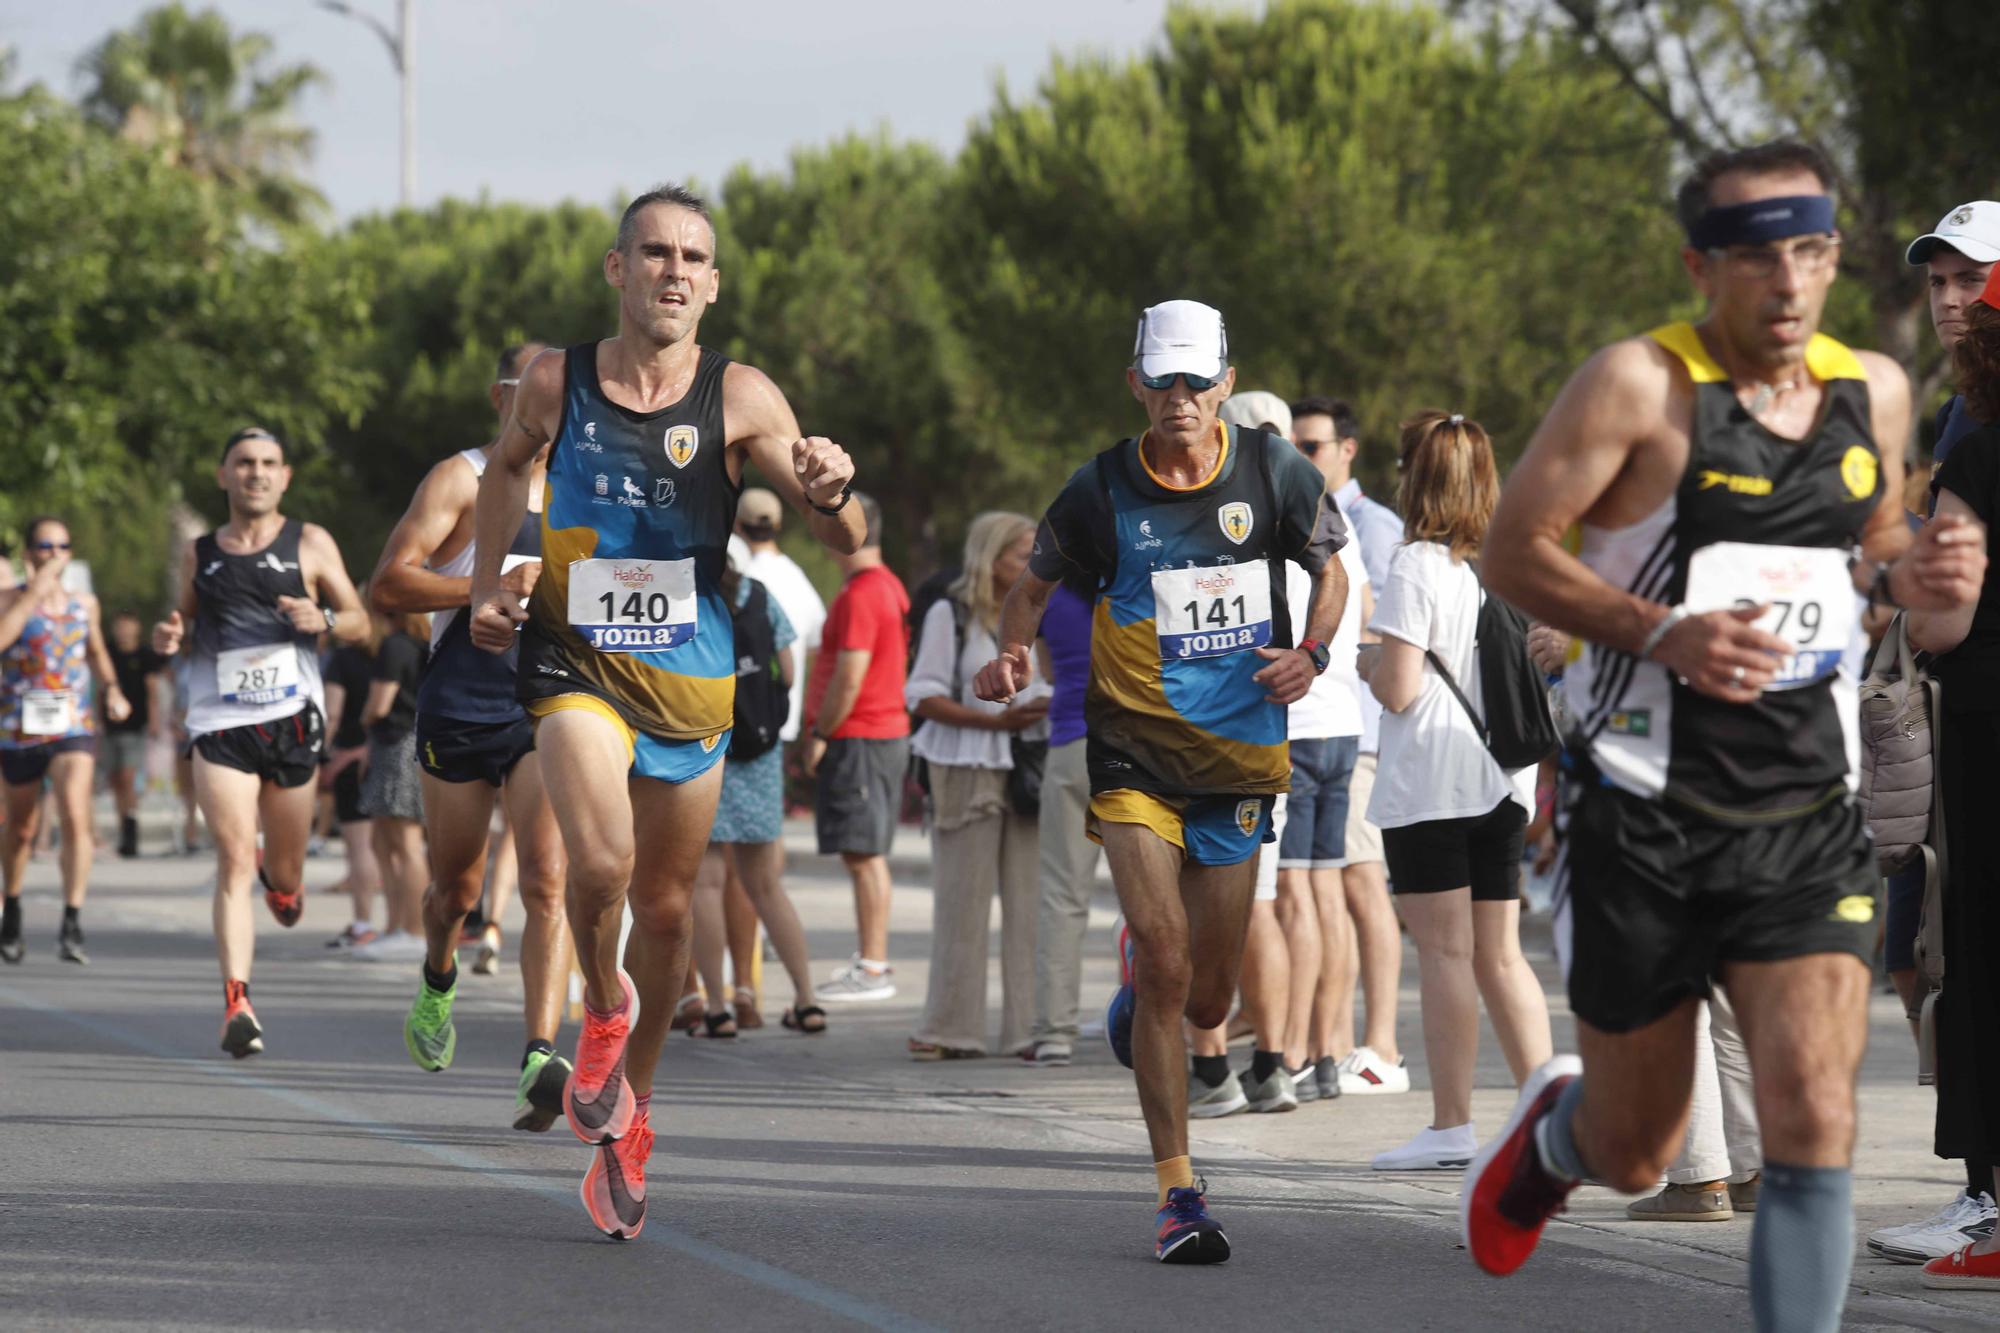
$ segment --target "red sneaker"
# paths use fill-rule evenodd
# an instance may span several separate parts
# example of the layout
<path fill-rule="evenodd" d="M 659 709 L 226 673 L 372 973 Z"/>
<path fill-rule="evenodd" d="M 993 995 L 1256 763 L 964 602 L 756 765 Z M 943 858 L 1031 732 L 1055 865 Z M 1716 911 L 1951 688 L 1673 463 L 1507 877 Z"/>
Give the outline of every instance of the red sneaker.
<path fill-rule="evenodd" d="M 573 1131 L 585 1144 L 600 1145 L 622 1138 L 632 1123 L 635 1099 L 625 1076 L 625 1057 L 630 1032 L 640 1010 L 633 980 L 621 969 L 618 975 L 625 994 L 625 1004 L 619 1012 L 601 1019 L 586 1008 L 574 1065 L 564 1093 L 565 1114 Z"/>
<path fill-rule="evenodd" d="M 1974 1255 L 1970 1244 L 1951 1254 L 1931 1260 L 1921 1269 L 1923 1286 L 1932 1289 L 1983 1289 L 2000 1290 L 2000 1253 Z"/>
<path fill-rule="evenodd" d="M 238 981 L 228 984 L 224 1023 L 222 1027 L 220 1046 L 234 1058 L 240 1059 L 263 1051 L 261 1027 L 256 1018 L 247 997 L 247 987 Z"/>
<path fill-rule="evenodd" d="M 596 1148 L 579 1193 L 594 1225 L 608 1236 L 622 1241 L 637 1237 L 645 1221 L 645 1168 L 655 1139 L 647 1115 L 636 1116 L 625 1136 Z"/>
<path fill-rule="evenodd" d="M 276 889 L 265 876 L 260 865 L 258 876 L 264 887 L 264 896 L 267 906 L 280 925 L 287 928 L 294 926 L 302 916 L 304 891 L 303 887 L 286 893 Z"/>
<path fill-rule="evenodd" d="M 1576 1183 L 1563 1181 L 1542 1168 L 1532 1143 L 1536 1124 L 1550 1111 L 1565 1087 L 1582 1073 L 1582 1064 L 1576 1056 L 1556 1056 L 1534 1072 L 1523 1086 L 1516 1105 L 1500 1135 L 1481 1148 L 1465 1174 L 1460 1201 L 1463 1241 L 1477 1264 L 1491 1275 L 1506 1276 L 1520 1267 L 1533 1252 L 1546 1221 L 1560 1211 Z"/>

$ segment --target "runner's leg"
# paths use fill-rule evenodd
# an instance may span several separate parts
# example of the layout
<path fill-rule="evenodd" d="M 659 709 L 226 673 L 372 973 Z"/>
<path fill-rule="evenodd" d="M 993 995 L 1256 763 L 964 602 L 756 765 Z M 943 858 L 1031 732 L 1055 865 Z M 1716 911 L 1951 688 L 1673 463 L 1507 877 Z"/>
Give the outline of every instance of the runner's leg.
<path fill-rule="evenodd" d="M 87 751 L 71 751 L 56 755 L 50 764 L 49 779 L 62 833 L 60 859 L 65 907 L 81 909 L 87 892 L 95 844 L 91 813 L 95 765 L 95 757 Z"/>
<path fill-rule="evenodd" d="M 520 858 L 518 836 L 511 814 L 511 807 L 503 804 L 503 823 L 499 831 L 491 836 L 487 850 L 483 916 L 488 925 L 498 927 L 504 918 L 520 881 Z"/>
<path fill-rule="evenodd" d="M 0 854 L 4 854 L 5 895 L 13 900 L 20 896 L 38 820 L 41 784 L 39 780 L 33 783 L 11 784 L 6 787 L 6 818 L 4 827 L 0 827 Z"/>
<path fill-rule="evenodd" d="M 538 720 L 535 740 L 546 787 L 568 856 L 566 906 L 588 1005 L 607 1012 L 622 1007 L 625 996 L 619 980 L 618 942 L 634 858 L 633 813 L 626 776 L 633 760 L 630 744 L 619 726 L 599 712 L 565 708 Z M 676 976 L 672 987 L 678 991 L 682 977 Z"/>
<path fill-rule="evenodd" d="M 1669 1169 L 1684 1140 L 1692 1090 L 1697 999 L 1690 997 L 1657 1021 L 1625 1033 L 1606 1033 L 1579 1019 L 1575 1028 L 1584 1071 L 1579 1102 L 1568 1126 L 1578 1158 L 1590 1176 L 1623 1193 L 1635 1194 L 1651 1190 Z"/>
<path fill-rule="evenodd" d="M 256 775 L 213 763 L 197 754 L 193 762 L 193 783 L 197 800 L 217 852 L 217 875 L 212 916 L 222 980 L 248 982 L 254 953 L 254 927 L 252 893 L 257 871 L 257 834 L 260 780 Z"/>
<path fill-rule="evenodd" d="M 316 805 L 316 785 L 309 781 L 297 787 L 284 788 L 272 783 L 261 784 L 256 804 L 263 834 L 263 872 L 270 884 L 283 892 L 298 892 L 303 886 L 304 868 Z"/>
<path fill-rule="evenodd" d="M 627 1078 L 637 1099 L 651 1095 L 653 1076 L 685 977 L 692 925 L 690 908 L 697 871 L 703 859 L 720 794 L 723 769 L 721 764 L 681 785 L 638 777 L 630 781 L 630 802 L 637 836 L 630 894 L 633 926 L 626 952 L 626 968 L 640 994 L 640 1018 L 632 1028 L 627 1057 Z"/>
<path fill-rule="evenodd" d="M 461 924 L 480 898 L 487 858 L 489 825 L 499 792 L 485 782 L 447 782 L 426 771 L 421 776 L 425 822 L 428 828 L 428 865 L 430 882 L 421 899 L 422 928 L 426 943 L 426 965 L 439 977 L 453 972 Z"/>
<path fill-rule="evenodd" d="M 1189 951 L 1189 922 L 1180 889 L 1182 850 L 1140 824 L 1105 822 L 1099 828 L 1134 950 L 1133 1071 L 1155 1163 L 1187 1156 L 1185 1017 L 1200 1027 L 1215 1027 L 1227 1017 L 1228 995 L 1222 997 L 1222 1013 L 1210 1013 L 1207 1005 L 1197 1019 L 1190 1001 L 1193 972 Z"/>
<path fill-rule="evenodd" d="M 560 1027 L 569 967 L 570 939 L 564 908 L 565 855 L 562 839 L 544 787 L 540 757 L 532 751 L 514 765 L 502 794 L 510 828 L 514 831 L 519 890 L 526 921 L 518 947 L 524 988 L 524 1018 L 527 1040 L 554 1041 Z"/>

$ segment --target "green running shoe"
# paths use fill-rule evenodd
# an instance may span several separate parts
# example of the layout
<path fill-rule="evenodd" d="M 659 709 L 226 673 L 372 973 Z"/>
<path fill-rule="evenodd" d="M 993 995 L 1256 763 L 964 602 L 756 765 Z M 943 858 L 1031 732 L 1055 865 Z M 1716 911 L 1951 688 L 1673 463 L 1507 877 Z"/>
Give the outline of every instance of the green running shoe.
<path fill-rule="evenodd" d="M 534 1051 L 529 1056 L 520 1076 L 512 1128 L 530 1132 L 546 1132 L 563 1112 L 562 1096 L 571 1070 L 570 1062 L 558 1054 Z"/>
<path fill-rule="evenodd" d="M 433 989 L 427 980 L 421 980 L 419 993 L 410 1010 L 405 1023 L 406 1047 L 419 1068 L 433 1072 L 449 1068 L 455 1050 L 455 1029 L 450 1015 L 456 986 L 442 991 Z"/>

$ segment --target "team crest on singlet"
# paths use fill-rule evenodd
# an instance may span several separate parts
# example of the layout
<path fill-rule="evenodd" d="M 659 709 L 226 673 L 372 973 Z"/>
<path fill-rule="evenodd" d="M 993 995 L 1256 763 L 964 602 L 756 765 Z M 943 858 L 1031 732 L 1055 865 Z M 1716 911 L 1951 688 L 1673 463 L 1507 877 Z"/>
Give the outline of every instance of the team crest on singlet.
<path fill-rule="evenodd" d="M 696 455 L 699 442 L 698 428 L 693 425 L 676 425 L 669 430 L 665 438 L 665 451 L 668 458 L 677 468 L 684 468 Z"/>
<path fill-rule="evenodd" d="M 1248 503 L 1239 501 L 1222 505 L 1218 511 L 1218 521 L 1223 534 L 1234 544 L 1241 545 L 1249 537 L 1254 524 L 1253 513 Z"/>
<path fill-rule="evenodd" d="M 1849 448 L 1843 457 L 1840 468 L 1840 476 L 1855 499 L 1866 499 L 1874 493 L 1878 477 L 1878 464 L 1875 455 L 1864 446 L 1856 445 Z"/>
<path fill-rule="evenodd" d="M 1247 799 L 1239 802 L 1235 814 L 1236 822 L 1243 835 L 1247 837 L 1254 835 L 1261 821 L 1262 801 L 1258 799 Z"/>

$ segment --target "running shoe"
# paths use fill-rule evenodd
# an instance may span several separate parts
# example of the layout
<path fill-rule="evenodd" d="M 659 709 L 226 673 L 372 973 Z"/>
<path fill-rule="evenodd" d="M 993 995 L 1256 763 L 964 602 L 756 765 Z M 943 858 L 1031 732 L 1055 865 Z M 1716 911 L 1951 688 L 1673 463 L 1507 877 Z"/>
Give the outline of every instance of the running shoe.
<path fill-rule="evenodd" d="M 1312 1076 L 1319 1100 L 1334 1100 L 1344 1093 L 1342 1077 L 1344 1061 L 1336 1061 L 1332 1056 L 1320 1057 L 1313 1065 Z"/>
<path fill-rule="evenodd" d="M 655 1139 L 647 1116 L 637 1116 L 625 1136 L 596 1147 L 579 1193 L 594 1225 L 607 1236 L 622 1241 L 637 1237 L 645 1221 L 645 1168 Z"/>
<path fill-rule="evenodd" d="M 1480 1150 L 1464 1177 L 1460 1199 L 1463 1241 L 1477 1264 L 1490 1275 L 1505 1276 L 1517 1270 L 1532 1253 L 1547 1221 L 1562 1209 L 1576 1182 L 1563 1180 L 1544 1168 L 1534 1142 L 1535 1127 L 1554 1107 L 1563 1090 L 1582 1073 L 1582 1062 L 1573 1055 L 1555 1056 L 1529 1076 L 1501 1133 Z"/>
<path fill-rule="evenodd" d="M 1871 1234 L 1866 1245 L 1870 1252 L 1889 1262 L 1906 1265 L 1926 1264 L 1932 1260 L 1948 1257 L 1970 1244 L 1992 1236 L 1998 1216 L 1992 1197 L 1983 1192 L 1975 1196 L 1960 1195 L 1942 1214 L 1894 1235 L 1879 1239 L 1882 1233 Z"/>
<path fill-rule="evenodd" d="M 1380 1095 L 1406 1093 L 1410 1090 L 1410 1079 L 1405 1059 L 1400 1057 L 1394 1065 L 1389 1064 L 1371 1048 L 1364 1046 L 1355 1048 L 1339 1065 L 1339 1088 L 1343 1095 Z"/>
<path fill-rule="evenodd" d="M 878 968 L 865 965 L 859 955 L 855 955 L 847 966 L 837 969 L 830 980 L 815 987 L 815 998 L 822 1003 L 871 1002 L 893 998 L 898 990 L 889 978 L 894 970 L 886 965 Z"/>
<path fill-rule="evenodd" d="M 1220 1084 L 1210 1087 L 1198 1077 L 1190 1075 L 1188 1117 L 1198 1119 L 1219 1118 L 1245 1111 L 1249 1108 L 1250 1102 L 1239 1079 L 1235 1076 L 1225 1077 Z"/>
<path fill-rule="evenodd" d="M 488 923 L 480 933 L 478 948 L 472 970 L 476 975 L 489 976 L 497 974 L 502 960 L 502 932 L 497 924 Z"/>
<path fill-rule="evenodd" d="M 333 950 L 351 950 L 374 942 L 378 937 L 378 932 L 366 923 L 354 922 L 345 927 L 342 932 L 326 942 L 326 948 Z"/>
<path fill-rule="evenodd" d="M 262 1031 L 247 997 L 247 991 L 239 989 L 232 983 L 230 996 L 226 1005 L 224 1023 L 222 1027 L 220 1047 L 234 1058 L 241 1059 L 263 1051 Z"/>
<path fill-rule="evenodd" d="M 1238 1076 L 1250 1110 L 1256 1113 L 1277 1113 L 1295 1110 L 1299 1104 L 1292 1076 L 1280 1065 L 1261 1081 L 1255 1080 L 1251 1071 L 1245 1070 Z"/>
<path fill-rule="evenodd" d="M 563 1092 L 571 1070 L 570 1062 L 556 1053 L 538 1051 L 531 1052 L 519 1078 L 513 1124 L 513 1129 L 539 1133 L 546 1131 L 563 1112 Z"/>
<path fill-rule="evenodd" d="M 1222 1263 L 1230 1257 L 1229 1243 L 1219 1223 L 1210 1217 L 1205 1208 L 1205 1185 L 1169 1189 L 1166 1204 L 1156 1212 L 1156 1257 L 1161 1263 L 1192 1264 Z"/>
<path fill-rule="evenodd" d="M 1472 1162 L 1479 1148 L 1471 1123 L 1441 1130 L 1426 1127 L 1405 1144 L 1378 1154 L 1371 1160 L 1372 1169 L 1380 1171 L 1461 1171 Z"/>
<path fill-rule="evenodd" d="M 85 938 L 79 923 L 66 920 L 61 927 L 58 948 L 58 956 L 64 961 L 88 966 L 90 960 L 84 948 Z"/>
<path fill-rule="evenodd" d="M 268 908 L 281 926 L 289 928 L 297 924 L 303 914 L 304 887 L 284 893 L 272 886 L 260 865 L 258 872 L 259 880 L 264 886 L 264 897 Z"/>
<path fill-rule="evenodd" d="M 1320 1093 L 1314 1077 L 1314 1063 L 1309 1061 L 1299 1069 L 1286 1071 L 1291 1080 L 1297 1104 L 1301 1105 L 1319 1100 Z"/>
<path fill-rule="evenodd" d="M 399 930 L 392 930 L 380 934 L 370 941 L 352 946 L 347 955 L 354 961 L 368 963 L 393 962 L 400 963 L 426 961 L 428 950 L 424 937 L 417 933 Z"/>
<path fill-rule="evenodd" d="M 1133 1019 L 1136 1000 L 1134 986 L 1128 981 L 1115 992 L 1106 1010 L 1105 1023 L 1105 1036 L 1115 1057 L 1121 1065 L 1129 1069 L 1133 1067 L 1132 1044 Z"/>
<path fill-rule="evenodd" d="M 451 1014 L 456 985 L 443 990 L 434 989 L 426 978 L 420 978 L 420 990 L 406 1017 L 405 1028 L 406 1047 L 418 1068 L 431 1072 L 443 1071 L 451 1064 L 455 1050 L 455 1027 Z"/>
<path fill-rule="evenodd" d="M 580 1141 L 597 1146 L 621 1138 L 631 1126 L 635 1107 L 633 1094 L 625 1076 L 625 1059 L 629 1035 L 639 1013 L 639 1001 L 632 979 L 620 968 L 618 976 L 626 998 L 622 1009 L 602 1018 L 587 1006 L 573 1070 L 565 1081 L 564 1108 L 570 1126 Z"/>
<path fill-rule="evenodd" d="M 1921 1278 L 1923 1286 L 1930 1289 L 1983 1289 L 2000 1290 L 2000 1253 L 1974 1256 L 1971 1245 L 1966 1245 L 1948 1255 L 1934 1259 L 1924 1265 Z"/>
<path fill-rule="evenodd" d="M 0 938 L 0 959 L 10 964 L 19 964 L 24 960 L 26 951 L 23 937 L 18 934 L 7 938 Z"/>

